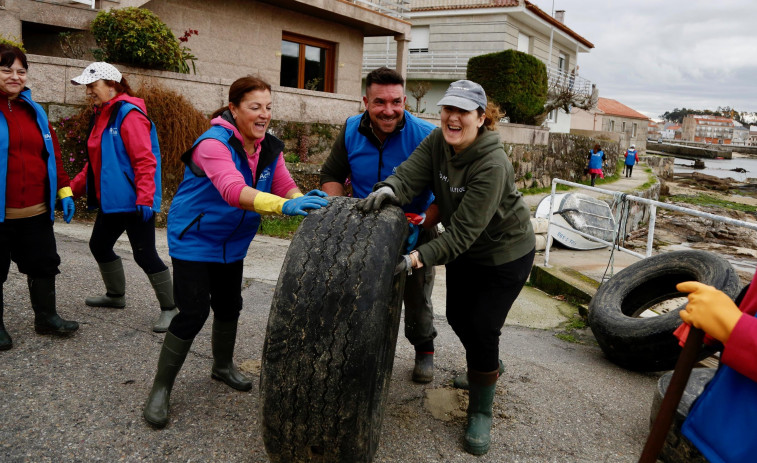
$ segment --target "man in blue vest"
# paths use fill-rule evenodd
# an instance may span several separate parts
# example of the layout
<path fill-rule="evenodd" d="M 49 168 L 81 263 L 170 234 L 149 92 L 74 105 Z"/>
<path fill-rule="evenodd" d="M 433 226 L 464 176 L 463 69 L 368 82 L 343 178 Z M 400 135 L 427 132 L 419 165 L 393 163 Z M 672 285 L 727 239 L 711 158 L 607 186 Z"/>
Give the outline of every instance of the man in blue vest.
<path fill-rule="evenodd" d="M 426 136 L 436 127 L 432 124 L 416 117 L 405 110 L 404 79 L 398 72 L 382 66 L 366 76 L 366 93 L 363 100 L 366 109 L 364 113 L 348 118 L 332 147 L 331 153 L 322 166 L 320 177 L 323 191 L 333 196 L 342 196 L 346 194 L 345 184 L 351 184 L 353 197 L 364 198 L 370 194 L 374 184 L 385 179 L 409 156 Z M 427 383 L 433 380 L 433 340 L 437 334 L 433 324 L 433 311 L 431 296 L 434 280 L 434 269 L 424 267 L 407 276 L 404 294 L 405 318 L 405 336 L 414 346 L 416 353 L 412 378 L 415 382 Z M 430 190 L 426 190 L 404 208 L 409 224 L 408 250 L 437 236 L 438 208 L 433 203 L 434 197 Z"/>

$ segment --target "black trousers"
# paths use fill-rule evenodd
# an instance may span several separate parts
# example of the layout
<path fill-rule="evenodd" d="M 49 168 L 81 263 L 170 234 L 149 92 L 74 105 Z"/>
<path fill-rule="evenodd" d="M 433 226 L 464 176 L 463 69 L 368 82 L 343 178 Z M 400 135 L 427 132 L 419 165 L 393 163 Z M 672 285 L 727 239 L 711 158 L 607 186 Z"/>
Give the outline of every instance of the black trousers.
<path fill-rule="evenodd" d="M 535 254 L 535 249 L 524 256 L 514 261 L 497 266 L 484 266 L 462 257 L 446 264 L 447 307 L 446 312 L 448 321 L 465 348 L 468 369 L 485 372 L 495 371 L 499 366 L 499 338 L 508 313 L 530 274 Z"/>
<path fill-rule="evenodd" d="M 231 263 L 195 262 L 172 258 L 174 295 L 175 302 L 180 311 L 172 320 L 168 331 L 182 340 L 191 340 L 200 332 L 206 321 L 212 307 L 215 319 L 225 322 L 232 322 L 238 320 L 242 307 L 242 298 L 241 293 L 243 264 L 242 260 Z"/>
<path fill-rule="evenodd" d="M 0 283 L 4 283 L 7 279 L 11 261 L 16 263 L 20 272 L 33 278 L 44 277 L 53 277 L 59 273 L 60 258 L 57 251 L 52 221 L 48 212 L 31 217 L 18 219 L 7 219 L 0 224 Z"/>
<path fill-rule="evenodd" d="M 121 213 L 105 214 L 99 211 L 96 218 L 89 244 L 90 249 L 97 263 L 107 263 L 116 260 L 118 256 L 113 249 L 117 240 L 125 231 L 131 245 L 135 261 L 148 275 L 164 271 L 167 267 L 157 253 L 155 245 L 155 229 L 154 216 L 147 222 L 143 222 L 140 216 L 135 213 Z"/>

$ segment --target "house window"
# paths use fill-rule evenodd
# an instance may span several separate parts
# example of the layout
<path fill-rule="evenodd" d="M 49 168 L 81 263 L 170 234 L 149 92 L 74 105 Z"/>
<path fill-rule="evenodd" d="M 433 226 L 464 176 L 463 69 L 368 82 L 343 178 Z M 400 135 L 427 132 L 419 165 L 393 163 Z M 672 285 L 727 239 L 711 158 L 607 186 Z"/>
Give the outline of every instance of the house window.
<path fill-rule="evenodd" d="M 517 51 L 525 53 L 529 53 L 530 47 L 530 37 L 520 31 L 518 35 Z"/>
<path fill-rule="evenodd" d="M 626 123 L 624 120 L 621 124 L 621 132 L 625 132 L 626 130 Z"/>
<path fill-rule="evenodd" d="M 281 51 L 281 61 L 280 86 L 328 92 L 333 92 L 335 44 L 333 43 L 285 32 L 282 36 Z"/>
<path fill-rule="evenodd" d="M 632 137 L 636 137 L 637 128 L 637 124 L 635 123 L 633 123 L 632 130 Z"/>
<path fill-rule="evenodd" d="M 558 60 L 558 68 L 563 71 L 567 70 L 566 69 L 566 55 L 562 53 L 559 53 Z"/>
<path fill-rule="evenodd" d="M 559 110 L 555 109 L 551 111 L 550 111 L 548 115 L 548 121 L 554 123 L 558 122 L 557 121 L 557 117 L 558 111 Z"/>
<path fill-rule="evenodd" d="M 612 120 L 610 122 L 610 131 L 613 132 L 615 131 L 615 122 L 616 121 Z"/>
<path fill-rule="evenodd" d="M 409 44 L 409 53 L 427 53 L 429 45 L 429 29 L 428 25 L 423 27 L 411 27 L 411 40 Z"/>

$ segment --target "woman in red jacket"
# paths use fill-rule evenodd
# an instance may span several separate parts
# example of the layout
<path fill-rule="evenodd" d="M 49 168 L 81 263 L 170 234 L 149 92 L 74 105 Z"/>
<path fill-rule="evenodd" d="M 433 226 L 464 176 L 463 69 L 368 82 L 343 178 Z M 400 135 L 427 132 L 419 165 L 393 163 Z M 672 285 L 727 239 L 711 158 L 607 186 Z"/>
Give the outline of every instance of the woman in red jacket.
<path fill-rule="evenodd" d="M 136 97 L 126 81 L 115 67 L 105 62 L 95 62 L 85 68 L 81 75 L 71 80 L 74 85 L 86 85 L 86 92 L 96 109 L 87 143 L 88 162 L 70 184 L 76 197 L 86 194 L 89 207 L 98 210 L 89 246 L 98 264 L 106 289 L 106 295 L 86 298 L 85 304 L 94 307 L 124 308 L 125 304 L 125 276 L 121 259 L 113 250 L 115 242 L 125 231 L 131 244 L 135 261 L 146 273 L 158 299 L 161 312 L 153 327 L 154 332 L 166 332 L 171 320 L 178 312 L 174 303 L 171 272 L 158 255 L 155 246 L 154 213 L 160 211 L 161 197 L 160 174 L 160 153 L 154 125 L 147 116 L 144 100 Z"/>
<path fill-rule="evenodd" d="M 26 274 L 32 307 L 35 313 L 35 329 L 36 333 L 65 335 L 76 331 L 79 326 L 77 322 L 64 320 L 57 313 L 55 302 L 55 277 L 59 272 L 60 259 L 57 253 L 53 225 L 56 196 L 61 200 L 65 221 L 69 223 L 74 213 L 74 204 L 67 174 L 63 168 L 58 140 L 42 107 L 32 100 L 30 90 L 25 87 L 28 65 L 25 54 L 18 48 L 0 44 L 0 285 L 7 279 L 11 261 L 16 263 L 20 272 Z M 12 349 L 12 340 L 3 323 L 3 300 L 0 286 L 0 350 Z"/>

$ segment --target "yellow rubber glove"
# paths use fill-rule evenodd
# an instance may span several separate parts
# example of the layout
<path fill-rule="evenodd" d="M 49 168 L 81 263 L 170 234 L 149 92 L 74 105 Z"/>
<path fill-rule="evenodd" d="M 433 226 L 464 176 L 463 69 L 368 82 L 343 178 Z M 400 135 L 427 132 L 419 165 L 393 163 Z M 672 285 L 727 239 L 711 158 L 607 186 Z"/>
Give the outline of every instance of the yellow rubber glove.
<path fill-rule="evenodd" d="M 66 197 L 70 197 L 73 196 L 72 188 L 68 187 L 62 187 L 64 188 L 60 188 L 57 192 L 57 197 L 58 199 L 62 199 Z"/>
<path fill-rule="evenodd" d="M 685 322 L 695 327 L 703 330 L 709 335 L 725 344 L 728 340 L 731 333 L 742 315 L 742 313 L 731 298 L 721 291 L 711 286 L 695 281 L 689 281 L 677 284 L 676 289 L 681 292 L 688 293 L 688 303 L 684 310 L 679 311 L 681 319 Z"/>
<path fill-rule="evenodd" d="M 260 214 L 282 214 L 283 205 L 287 200 L 284 198 L 271 194 L 263 192 L 258 192 L 255 197 L 253 202 L 253 206 L 256 212 Z"/>
<path fill-rule="evenodd" d="M 298 192 L 293 194 L 291 199 L 293 199 L 304 196 L 304 194 Z"/>

